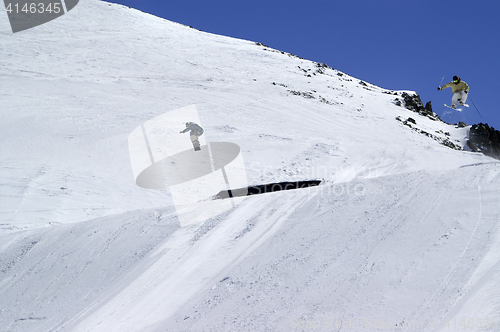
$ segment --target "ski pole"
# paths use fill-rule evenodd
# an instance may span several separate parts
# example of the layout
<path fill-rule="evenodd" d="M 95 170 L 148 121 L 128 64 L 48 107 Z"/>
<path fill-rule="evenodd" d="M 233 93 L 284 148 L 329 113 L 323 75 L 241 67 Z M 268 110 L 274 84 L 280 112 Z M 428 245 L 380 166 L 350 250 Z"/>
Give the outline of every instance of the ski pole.
<path fill-rule="evenodd" d="M 445 76 L 444 74 L 440 83 L 439 87 L 441 87 L 443 80 Z"/>
<path fill-rule="evenodd" d="M 481 118 L 482 118 L 482 116 L 479 112 L 479 111 L 473 101 L 470 97 L 469 95 L 469 101 L 470 99 L 472 103 L 476 109 Z"/>

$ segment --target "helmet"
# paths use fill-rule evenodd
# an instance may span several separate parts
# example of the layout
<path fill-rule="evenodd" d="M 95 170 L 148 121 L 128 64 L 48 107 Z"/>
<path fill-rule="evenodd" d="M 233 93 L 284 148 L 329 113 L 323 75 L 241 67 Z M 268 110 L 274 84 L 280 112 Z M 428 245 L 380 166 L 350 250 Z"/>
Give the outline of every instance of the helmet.
<path fill-rule="evenodd" d="M 456 83 L 460 82 L 461 79 L 457 76 L 454 76 L 453 79 L 454 82 Z"/>

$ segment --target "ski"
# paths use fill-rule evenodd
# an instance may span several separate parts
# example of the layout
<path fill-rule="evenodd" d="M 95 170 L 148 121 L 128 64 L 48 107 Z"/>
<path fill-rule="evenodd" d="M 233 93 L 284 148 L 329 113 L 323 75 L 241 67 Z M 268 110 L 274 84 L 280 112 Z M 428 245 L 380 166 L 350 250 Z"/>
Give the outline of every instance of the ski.
<path fill-rule="evenodd" d="M 456 106 L 458 107 L 462 107 L 460 106 L 469 107 L 469 105 L 467 104 L 460 104 L 458 105 Z M 452 107 L 452 106 L 445 104 L 444 105 L 444 106 L 449 107 L 453 108 Z"/>
<path fill-rule="evenodd" d="M 462 111 L 463 109 L 459 107 L 469 107 L 469 105 L 468 104 L 458 105 L 457 104 L 457 108 L 453 108 L 452 106 L 445 104 L 443 105 L 445 106 L 452 109 L 459 111 Z"/>
<path fill-rule="evenodd" d="M 446 104 L 444 104 L 444 106 L 454 110 L 462 112 L 461 111 L 463 110 L 460 108 L 453 108 L 453 107 Z"/>

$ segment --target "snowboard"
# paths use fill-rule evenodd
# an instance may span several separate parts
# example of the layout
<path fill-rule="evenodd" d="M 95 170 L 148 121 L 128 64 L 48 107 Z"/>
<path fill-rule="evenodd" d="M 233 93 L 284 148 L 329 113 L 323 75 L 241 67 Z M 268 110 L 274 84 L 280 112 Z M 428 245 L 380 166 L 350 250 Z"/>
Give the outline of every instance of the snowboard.
<path fill-rule="evenodd" d="M 201 149 L 200 143 L 198 139 L 197 139 L 193 141 L 192 142 L 194 150 L 195 151 L 200 151 Z"/>

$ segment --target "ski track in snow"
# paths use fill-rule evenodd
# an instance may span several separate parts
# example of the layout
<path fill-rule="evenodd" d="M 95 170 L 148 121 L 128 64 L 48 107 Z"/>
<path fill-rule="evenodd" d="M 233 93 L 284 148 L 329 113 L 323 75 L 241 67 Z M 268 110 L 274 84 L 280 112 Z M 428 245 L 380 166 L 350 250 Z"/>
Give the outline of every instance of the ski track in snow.
<path fill-rule="evenodd" d="M 438 143 L 439 138 L 464 147 L 469 128 L 459 128 L 421 116 L 395 104 L 401 93 L 377 87 L 338 71 L 255 43 L 205 33 L 122 6 L 91 0 L 83 0 L 67 15 L 23 33 L 11 34 L 6 22 L 0 20 L 1 46 L 2 119 L 0 138 L 0 331 L 303 331 L 320 330 L 351 331 L 450 331 L 445 322 L 459 322 L 453 330 L 467 330 L 458 324 L 473 319 L 473 331 L 497 331 L 496 326 L 479 326 L 480 321 L 499 319 L 500 179 L 499 163 L 481 154 L 453 150 Z M 289 181 L 323 179 L 319 187 L 242 198 L 235 208 L 196 224 L 180 227 L 169 191 L 140 189 L 134 182 L 127 143 L 128 135 L 141 124 L 169 111 L 196 104 L 208 141 L 233 142 L 240 145 L 250 185 Z M 417 120 L 411 128 L 395 118 Z M 437 140 L 423 135 L 414 129 L 432 134 Z"/>

